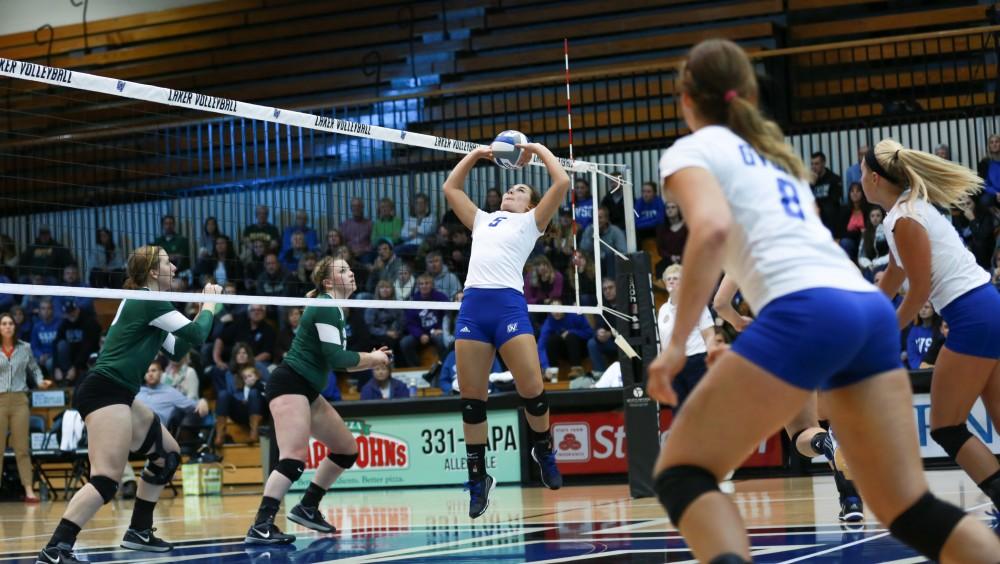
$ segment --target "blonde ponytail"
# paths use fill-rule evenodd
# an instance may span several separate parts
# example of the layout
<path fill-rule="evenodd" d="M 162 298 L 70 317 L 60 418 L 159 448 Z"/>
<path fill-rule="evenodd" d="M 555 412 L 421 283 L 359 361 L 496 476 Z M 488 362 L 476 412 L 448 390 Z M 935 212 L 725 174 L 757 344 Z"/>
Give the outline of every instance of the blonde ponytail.
<path fill-rule="evenodd" d="M 701 42 L 690 50 L 681 72 L 681 90 L 690 96 L 695 105 L 698 115 L 710 123 L 724 125 L 747 142 L 761 155 L 771 161 L 796 178 L 807 179 L 807 169 L 802 160 L 785 141 L 783 133 L 779 126 L 761 113 L 757 105 L 758 85 L 753 68 L 744 50 L 732 41 L 721 39 L 712 39 Z"/>
<path fill-rule="evenodd" d="M 893 139 L 884 139 L 875 146 L 874 153 L 879 165 L 906 188 L 910 188 L 910 194 L 905 201 L 924 200 L 941 207 L 950 208 L 962 203 L 969 197 L 981 191 L 983 182 L 977 173 L 965 167 L 926 152 L 906 148 Z"/>

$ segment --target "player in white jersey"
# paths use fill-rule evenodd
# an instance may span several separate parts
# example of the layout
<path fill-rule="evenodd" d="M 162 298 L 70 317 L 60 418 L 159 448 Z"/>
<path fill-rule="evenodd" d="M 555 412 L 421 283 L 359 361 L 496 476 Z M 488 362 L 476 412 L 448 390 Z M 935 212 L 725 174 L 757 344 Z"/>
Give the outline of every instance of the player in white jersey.
<path fill-rule="evenodd" d="M 649 395 L 666 404 L 675 401 L 670 379 L 684 367 L 684 344 L 723 269 L 734 278 L 757 317 L 734 344 L 715 361 L 677 419 L 656 463 L 656 490 L 673 523 L 681 530 L 698 561 L 718 564 L 750 561 L 750 549 L 737 506 L 718 490 L 718 480 L 739 464 L 751 448 L 794 417 L 816 389 L 837 433 L 854 478 L 871 509 L 894 535 L 930 558 L 947 562 L 996 562 L 1000 556 L 1000 540 L 981 523 L 930 494 L 922 471 L 908 374 L 902 367 L 898 352 L 899 332 L 891 302 L 864 280 L 820 222 L 805 175 L 806 167 L 784 140 L 780 127 L 762 117 L 756 105 L 758 91 L 754 70 L 742 49 L 729 40 L 710 40 L 693 47 L 680 74 L 681 109 L 692 134 L 677 141 L 662 157 L 660 168 L 663 184 L 681 208 L 690 228 L 683 256 L 685 272 L 671 344 L 649 367 Z"/>
<path fill-rule="evenodd" d="M 542 483 L 551 489 L 561 488 L 562 479 L 556 465 L 549 424 L 549 408 L 544 389 L 536 343 L 523 292 L 523 269 L 528 256 L 566 196 L 570 180 L 556 157 L 543 145 L 531 143 L 521 146 L 525 162 L 535 154 L 543 161 L 552 179 L 552 184 L 543 197 L 526 184 L 515 184 L 504 194 L 499 212 L 487 213 L 477 208 L 465 192 L 464 185 L 469 172 L 480 159 L 493 159 L 489 146 L 475 149 L 460 161 L 444 184 L 444 194 L 460 221 L 471 230 L 473 239 L 463 300 L 455 325 L 456 364 L 462 399 L 462 413 L 468 463 L 471 519 L 485 513 L 495 482 L 486 472 L 486 448 L 488 433 L 486 406 L 489 372 L 498 350 L 513 375 L 518 393 L 523 400 L 534 460 L 540 465 Z"/>
<path fill-rule="evenodd" d="M 869 150 L 862 162 L 862 185 L 869 200 L 888 210 L 884 225 L 891 259 L 879 286 L 889 297 L 894 297 L 905 279 L 909 279 L 909 289 L 898 308 L 897 317 L 901 327 L 910 321 L 928 299 L 948 324 L 949 334 L 935 364 L 931 388 L 931 436 L 968 474 L 996 506 L 1000 507 L 1000 464 L 990 450 L 967 429 L 966 421 L 974 402 L 980 395 L 988 406 L 1000 402 L 1000 295 L 990 283 L 990 275 L 978 265 L 972 253 L 965 248 L 956 230 L 931 204 L 947 208 L 962 204 L 980 190 L 981 180 L 973 171 L 930 154 L 905 148 L 893 140 L 885 139 Z"/>

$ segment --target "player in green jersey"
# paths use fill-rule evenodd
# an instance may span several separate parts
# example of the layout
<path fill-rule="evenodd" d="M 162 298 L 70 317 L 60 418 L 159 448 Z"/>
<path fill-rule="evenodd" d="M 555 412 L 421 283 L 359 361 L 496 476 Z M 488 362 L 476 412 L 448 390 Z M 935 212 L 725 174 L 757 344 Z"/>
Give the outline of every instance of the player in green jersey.
<path fill-rule="evenodd" d="M 80 561 L 72 554 L 72 548 L 81 529 L 102 506 L 114 498 L 122 471 L 127 463 L 130 451 L 147 455 L 148 461 L 142 474 L 130 525 L 121 544 L 123 548 L 165 553 L 173 546 L 155 536 L 152 522 L 155 505 L 164 487 L 169 483 L 181 460 L 177 443 L 150 409 L 134 399 L 149 364 L 161 351 L 172 359 L 180 359 L 194 346 L 204 342 L 211 328 L 216 304 L 204 303 L 195 321 L 189 320 L 168 302 L 126 299 L 122 301 L 110 328 L 102 351 L 96 364 L 74 394 L 73 404 L 83 418 L 88 432 L 89 482 L 74 495 L 47 546 L 39 553 L 36 562 L 40 564 L 74 564 Z M 158 246 L 145 246 L 136 250 L 128 260 L 126 288 L 155 291 L 169 287 L 176 270 L 165 251 Z M 218 285 L 210 284 L 203 289 L 205 294 L 220 294 L 222 290 Z"/>
<path fill-rule="evenodd" d="M 291 486 L 304 472 L 310 433 L 328 448 L 331 454 L 321 462 L 302 500 L 287 515 L 288 519 L 310 529 L 328 533 L 336 530 L 320 513 L 318 506 L 325 492 L 345 470 L 352 467 L 358 455 L 355 439 L 339 415 L 319 393 L 326 387 L 329 373 L 334 370 L 361 370 L 388 365 L 391 361 L 387 346 L 365 354 L 347 350 L 344 314 L 339 307 L 310 306 L 305 308 L 292 345 L 283 362 L 271 375 L 267 391 L 280 458 L 267 480 L 262 501 L 253 525 L 249 529 L 245 539 L 247 544 L 287 544 L 295 541 L 294 535 L 285 534 L 273 523 L 281 501 Z M 347 299 L 355 290 L 354 274 L 345 260 L 326 257 L 316 265 L 312 278 L 316 288 L 307 295 L 320 299 Z"/>

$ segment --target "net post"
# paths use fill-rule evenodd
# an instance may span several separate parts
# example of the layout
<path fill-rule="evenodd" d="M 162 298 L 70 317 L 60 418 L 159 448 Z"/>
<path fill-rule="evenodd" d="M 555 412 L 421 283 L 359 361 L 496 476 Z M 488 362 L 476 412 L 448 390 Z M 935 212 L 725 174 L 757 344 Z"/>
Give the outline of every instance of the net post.
<path fill-rule="evenodd" d="M 658 338 L 653 299 L 650 260 L 646 253 L 640 251 L 629 255 L 629 261 L 616 256 L 616 284 L 619 289 L 616 306 L 618 310 L 633 316 L 633 321 L 615 318 L 617 330 L 639 354 L 639 358 L 630 358 L 619 348 L 618 357 L 622 374 L 625 435 L 628 439 L 626 457 L 628 462 L 629 490 L 632 498 L 650 497 L 655 495 L 652 472 L 659 450 L 659 404 L 648 396 L 645 388 L 648 366 L 656 357 L 659 351 Z"/>
<path fill-rule="evenodd" d="M 634 189 L 631 180 L 631 171 L 629 166 L 623 166 L 620 172 L 623 181 L 618 189 L 622 190 L 625 219 L 626 249 L 628 253 L 635 253 L 637 250 L 637 243 L 635 223 L 634 198 Z"/>

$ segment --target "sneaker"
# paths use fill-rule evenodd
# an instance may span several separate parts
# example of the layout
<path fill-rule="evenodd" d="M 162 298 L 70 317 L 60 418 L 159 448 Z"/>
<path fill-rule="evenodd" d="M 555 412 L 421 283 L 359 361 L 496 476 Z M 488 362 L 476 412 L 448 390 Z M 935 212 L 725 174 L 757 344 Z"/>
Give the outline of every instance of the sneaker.
<path fill-rule="evenodd" d="M 266 545 L 283 544 L 292 544 L 297 538 L 293 535 L 285 534 L 269 519 L 268 521 L 252 525 L 248 530 L 247 534 L 244 540 L 245 544 L 262 544 Z"/>
<path fill-rule="evenodd" d="M 477 518 L 483 514 L 489 506 L 491 496 L 495 488 L 495 480 L 487 474 L 481 480 L 466 482 L 465 487 L 470 493 L 469 517 L 473 519 Z"/>
<path fill-rule="evenodd" d="M 152 528 L 144 530 L 137 530 L 129 528 L 126 532 L 120 545 L 123 548 L 140 551 L 159 552 L 166 552 L 173 549 L 173 545 L 155 536 L 154 532 L 157 528 Z"/>
<path fill-rule="evenodd" d="M 543 451 L 536 446 L 531 451 L 532 457 L 539 466 L 541 474 L 541 481 L 548 489 L 557 490 L 561 488 L 563 484 L 563 480 L 556 463 L 556 456 L 554 451 L 550 448 Z"/>
<path fill-rule="evenodd" d="M 839 520 L 846 522 L 858 522 L 864 520 L 863 502 L 858 498 L 853 496 L 842 499 L 840 503 L 841 506 L 841 510 L 839 514 Z"/>
<path fill-rule="evenodd" d="M 323 533 L 331 533 L 336 532 L 336 528 L 331 524 L 327 522 L 321 512 L 316 508 L 311 508 L 298 504 L 289 511 L 286 516 L 288 520 L 296 523 L 304 527 Z"/>
<path fill-rule="evenodd" d="M 77 564 L 85 562 L 76 558 L 72 551 L 72 547 L 66 543 L 60 543 L 55 546 L 43 548 L 38 555 L 35 564 Z"/>

